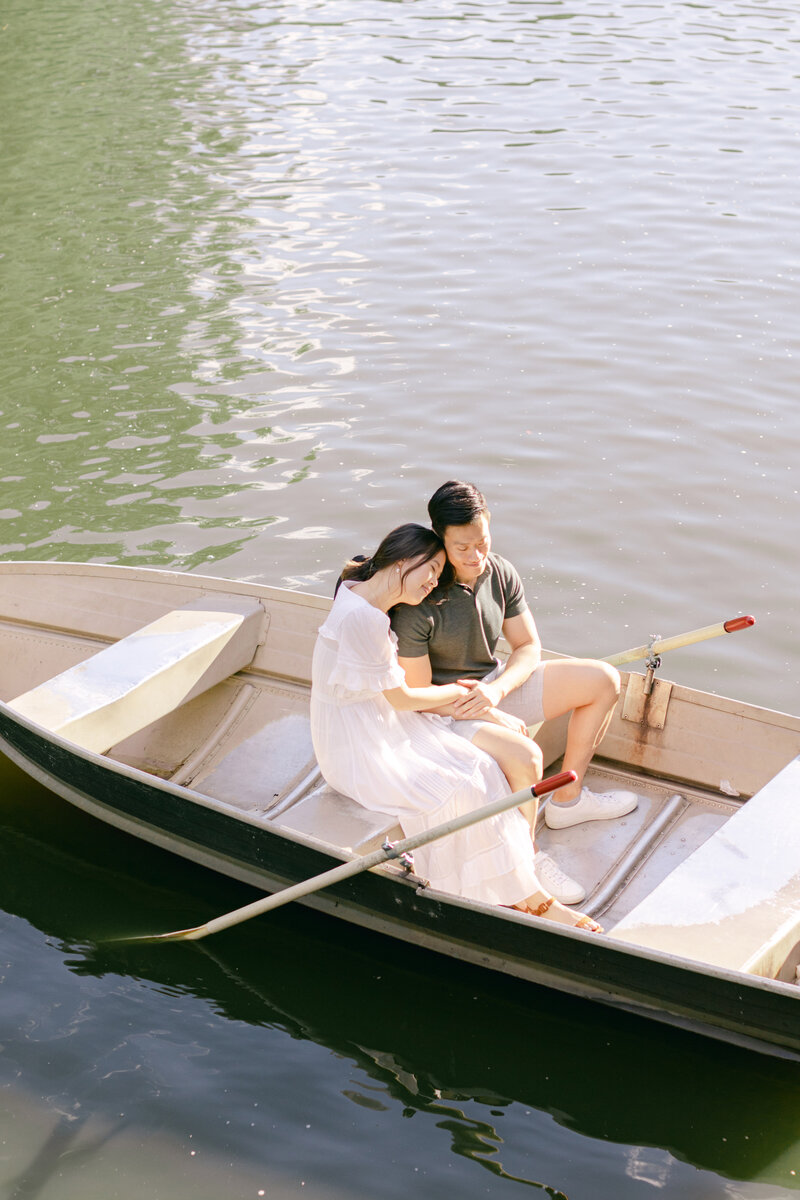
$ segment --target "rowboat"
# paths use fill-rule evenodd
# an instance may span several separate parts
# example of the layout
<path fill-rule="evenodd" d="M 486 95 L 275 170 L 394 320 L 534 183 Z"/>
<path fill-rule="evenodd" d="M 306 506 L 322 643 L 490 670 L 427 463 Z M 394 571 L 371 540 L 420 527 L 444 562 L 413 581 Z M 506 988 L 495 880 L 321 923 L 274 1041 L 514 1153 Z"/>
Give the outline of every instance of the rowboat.
<path fill-rule="evenodd" d="M 391 816 L 366 810 L 326 787 L 314 760 L 308 717 L 311 652 L 330 598 L 248 583 L 175 572 L 105 565 L 0 562 L 0 748 L 14 763 L 65 800 L 124 831 L 269 894 L 368 858 L 402 835 Z M 656 679 L 651 666 L 646 675 L 625 672 L 617 711 L 586 782 L 595 789 L 629 788 L 639 795 L 638 809 L 625 818 L 552 831 L 541 825 L 537 841 L 588 888 L 583 908 L 600 920 L 606 933 L 598 935 L 436 891 L 404 861 L 391 860 L 315 889 L 302 899 L 309 906 L 363 927 L 514 977 L 783 1057 L 800 1059 L 800 719 Z M 547 723 L 536 733 L 547 763 L 557 769 L 566 731 L 564 720 Z"/>

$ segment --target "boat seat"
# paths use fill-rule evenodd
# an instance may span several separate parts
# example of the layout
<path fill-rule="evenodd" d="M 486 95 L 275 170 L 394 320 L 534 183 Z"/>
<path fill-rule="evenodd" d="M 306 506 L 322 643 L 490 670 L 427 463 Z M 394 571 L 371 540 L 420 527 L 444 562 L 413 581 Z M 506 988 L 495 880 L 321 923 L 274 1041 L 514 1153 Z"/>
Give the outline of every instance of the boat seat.
<path fill-rule="evenodd" d="M 381 845 L 387 834 L 392 839 L 403 837 L 395 817 L 369 810 L 325 784 L 313 751 L 308 713 L 283 713 L 231 748 L 209 768 L 178 775 L 177 782 L 190 782 L 193 788 L 274 825 L 337 847 L 345 851 L 366 853 Z"/>
<path fill-rule="evenodd" d="M 379 847 L 388 835 L 392 841 L 403 837 L 395 816 L 365 808 L 322 782 L 291 805 L 270 818 L 270 823 L 339 847 L 344 850 L 365 854 Z"/>
<path fill-rule="evenodd" d="M 719 967 L 742 971 L 768 978 L 793 978 L 800 938 L 800 755 L 787 765 L 674 870 L 649 895 L 608 932 L 615 939 L 663 951 Z"/>
<path fill-rule="evenodd" d="M 259 601 L 242 597 L 212 595 L 190 603 L 163 616 L 9 702 L 8 706 L 37 724 L 90 751 L 103 752 L 250 664 L 264 633 L 265 613 Z"/>

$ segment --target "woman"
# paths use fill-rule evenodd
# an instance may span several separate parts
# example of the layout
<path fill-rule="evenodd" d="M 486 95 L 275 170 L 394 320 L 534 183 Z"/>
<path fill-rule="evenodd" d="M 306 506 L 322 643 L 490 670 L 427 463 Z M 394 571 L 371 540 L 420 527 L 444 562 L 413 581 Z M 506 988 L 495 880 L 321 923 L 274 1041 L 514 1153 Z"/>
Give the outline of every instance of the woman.
<path fill-rule="evenodd" d="M 436 587 L 447 563 L 442 542 L 432 530 L 408 523 L 389 533 L 371 558 L 347 564 L 330 614 L 319 631 L 312 666 L 311 727 L 317 761 L 328 784 L 365 806 L 395 815 L 407 837 L 510 793 L 505 777 L 493 759 L 466 740 L 450 732 L 442 720 L 421 715 L 467 694 L 468 688 L 459 684 L 409 688 L 397 659 L 396 640 L 390 629 L 388 611 L 398 603 L 417 605 Z M 561 905 L 542 889 L 534 871 L 530 825 L 518 810 L 512 810 L 416 850 L 415 867 L 435 888 L 474 900 L 513 907 L 585 929 L 599 930 L 595 921 Z"/>

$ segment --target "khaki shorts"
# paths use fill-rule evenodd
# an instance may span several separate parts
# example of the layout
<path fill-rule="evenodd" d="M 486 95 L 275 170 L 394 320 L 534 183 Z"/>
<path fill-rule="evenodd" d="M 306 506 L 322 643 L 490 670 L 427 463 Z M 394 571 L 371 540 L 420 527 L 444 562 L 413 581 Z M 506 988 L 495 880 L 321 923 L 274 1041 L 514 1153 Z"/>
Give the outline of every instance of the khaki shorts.
<path fill-rule="evenodd" d="M 499 709 L 525 721 L 527 726 L 537 725 L 544 721 L 543 700 L 543 664 L 540 663 L 525 682 L 511 692 L 499 705 Z M 453 732 L 472 741 L 481 728 L 495 723 L 481 720 L 458 720 L 454 718 L 444 718 Z M 483 678 L 483 682 L 490 682 L 498 678 L 504 672 L 505 664 L 501 663 Z"/>

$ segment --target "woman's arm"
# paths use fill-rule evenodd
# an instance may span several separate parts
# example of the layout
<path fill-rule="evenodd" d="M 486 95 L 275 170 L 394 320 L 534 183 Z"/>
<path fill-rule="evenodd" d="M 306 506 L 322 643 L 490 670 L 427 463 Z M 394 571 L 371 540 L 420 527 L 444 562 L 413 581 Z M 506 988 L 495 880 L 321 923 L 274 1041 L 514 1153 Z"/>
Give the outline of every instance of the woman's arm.
<path fill-rule="evenodd" d="M 407 685 L 413 690 L 429 689 L 440 693 L 449 690 L 443 686 L 432 687 L 432 668 L 429 655 L 425 654 L 417 657 L 399 657 L 398 662 L 405 672 Z M 447 700 L 441 697 L 438 704 L 430 706 L 426 711 L 435 711 L 442 716 L 456 716 L 456 711 L 452 706 L 454 699 L 463 697 L 468 694 L 468 689 L 464 686 L 459 692 L 458 696 Z"/>
<path fill-rule="evenodd" d="M 385 690 L 382 694 L 397 711 L 424 711 L 439 710 L 468 694 L 468 688 L 457 684 L 410 687 L 405 683 L 396 688 Z"/>

